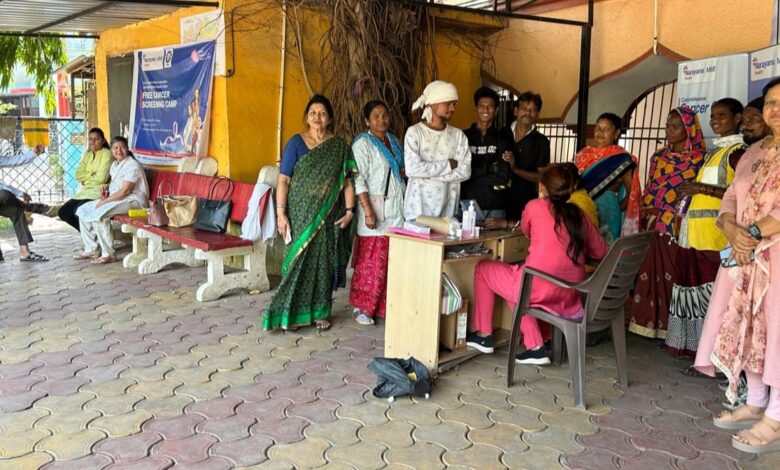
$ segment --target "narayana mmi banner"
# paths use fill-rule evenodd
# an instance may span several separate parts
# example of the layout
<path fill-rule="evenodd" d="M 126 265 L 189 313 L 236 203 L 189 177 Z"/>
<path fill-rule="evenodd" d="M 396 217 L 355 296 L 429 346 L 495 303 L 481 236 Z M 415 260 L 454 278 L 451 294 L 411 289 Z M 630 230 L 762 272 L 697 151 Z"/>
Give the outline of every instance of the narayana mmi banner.
<path fill-rule="evenodd" d="M 180 157 L 207 156 L 210 108 L 215 54 L 215 41 L 203 42 L 140 50 L 135 52 L 131 115 L 130 146 L 138 159 L 144 164 L 169 165 L 178 164 Z"/>

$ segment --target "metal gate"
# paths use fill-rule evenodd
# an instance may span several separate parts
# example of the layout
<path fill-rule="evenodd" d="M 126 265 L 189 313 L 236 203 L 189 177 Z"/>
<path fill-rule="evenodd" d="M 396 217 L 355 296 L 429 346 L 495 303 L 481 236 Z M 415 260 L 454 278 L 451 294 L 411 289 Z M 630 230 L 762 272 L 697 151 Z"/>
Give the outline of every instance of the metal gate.
<path fill-rule="evenodd" d="M 14 168 L 0 168 L 0 181 L 27 192 L 36 202 L 55 203 L 63 202 L 73 196 L 79 188 L 75 176 L 76 169 L 86 148 L 85 127 L 82 119 L 48 118 L 34 118 L 48 122 L 49 142 L 46 153 L 30 164 Z M 22 118 L 0 116 L 0 141 L 4 140 L 11 143 L 16 152 L 25 141 L 22 131 Z"/>
<path fill-rule="evenodd" d="M 629 107 L 623 119 L 627 126 L 618 143 L 638 158 L 639 162 L 641 182 L 643 186 L 647 180 L 650 160 L 655 151 L 664 144 L 666 119 L 669 112 L 677 106 L 677 79 L 662 83 L 648 90 L 638 97 Z"/>

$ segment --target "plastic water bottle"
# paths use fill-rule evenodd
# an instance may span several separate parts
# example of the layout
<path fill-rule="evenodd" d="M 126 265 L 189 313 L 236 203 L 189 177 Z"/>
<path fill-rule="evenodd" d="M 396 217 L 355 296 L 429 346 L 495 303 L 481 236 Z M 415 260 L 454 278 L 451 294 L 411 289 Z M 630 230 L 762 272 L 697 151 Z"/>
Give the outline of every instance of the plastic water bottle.
<path fill-rule="evenodd" d="M 464 217 L 464 233 L 466 238 L 473 238 L 475 230 L 476 224 L 476 212 L 474 204 L 474 201 L 471 201 L 468 210 L 464 214 L 463 219 Z"/>

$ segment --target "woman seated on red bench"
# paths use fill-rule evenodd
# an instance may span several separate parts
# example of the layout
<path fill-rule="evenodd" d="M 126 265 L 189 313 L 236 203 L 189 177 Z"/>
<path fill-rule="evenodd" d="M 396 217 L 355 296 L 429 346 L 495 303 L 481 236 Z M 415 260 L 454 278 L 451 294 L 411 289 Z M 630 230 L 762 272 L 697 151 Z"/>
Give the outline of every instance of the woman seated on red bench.
<path fill-rule="evenodd" d="M 520 226 L 523 232 L 530 240 L 529 254 L 524 264 L 569 282 L 582 281 L 585 277 L 585 258 L 602 259 L 605 255 L 608 247 L 591 220 L 575 205 L 568 201 L 572 192 L 576 189 L 576 180 L 563 164 L 553 164 L 542 171 L 539 186 L 539 198 L 528 203 L 523 212 Z M 475 304 L 473 327 L 476 330 L 467 334 L 467 345 L 486 353 L 493 353 L 492 322 L 495 294 L 501 295 L 512 307 L 517 303 L 524 265 L 512 265 L 492 260 L 485 260 L 477 263 L 474 282 Z M 561 288 L 541 279 L 535 279 L 531 296 L 531 305 L 565 317 L 576 317 L 584 314 L 580 296 L 577 291 Z M 525 351 L 517 355 L 516 363 L 544 365 L 550 362 L 536 319 L 525 315 L 520 322 Z"/>

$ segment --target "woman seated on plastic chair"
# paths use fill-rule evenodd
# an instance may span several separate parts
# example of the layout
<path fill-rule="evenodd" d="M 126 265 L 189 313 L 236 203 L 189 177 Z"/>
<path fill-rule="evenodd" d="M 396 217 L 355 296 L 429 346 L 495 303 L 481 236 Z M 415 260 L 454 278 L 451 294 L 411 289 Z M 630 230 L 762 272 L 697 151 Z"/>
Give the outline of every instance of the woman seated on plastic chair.
<path fill-rule="evenodd" d="M 528 203 L 523 213 L 520 226 L 523 232 L 530 240 L 529 252 L 525 265 L 545 272 L 568 282 L 579 282 L 585 278 L 585 258 L 601 260 L 609 248 L 589 218 L 575 205 L 567 201 L 576 186 L 576 181 L 563 164 L 552 164 L 541 173 L 539 188 L 539 198 Z M 486 353 L 493 353 L 492 320 L 496 293 L 514 307 L 518 300 L 524 265 L 512 265 L 492 260 L 483 260 L 476 265 L 474 286 L 475 308 L 472 328 L 476 330 L 467 334 L 467 345 Z M 584 313 L 580 295 L 577 291 L 564 289 L 538 278 L 533 285 L 530 305 L 564 317 L 578 317 Z M 542 365 L 549 364 L 550 360 L 536 319 L 525 315 L 520 322 L 525 351 L 516 356 L 516 363 Z"/>

